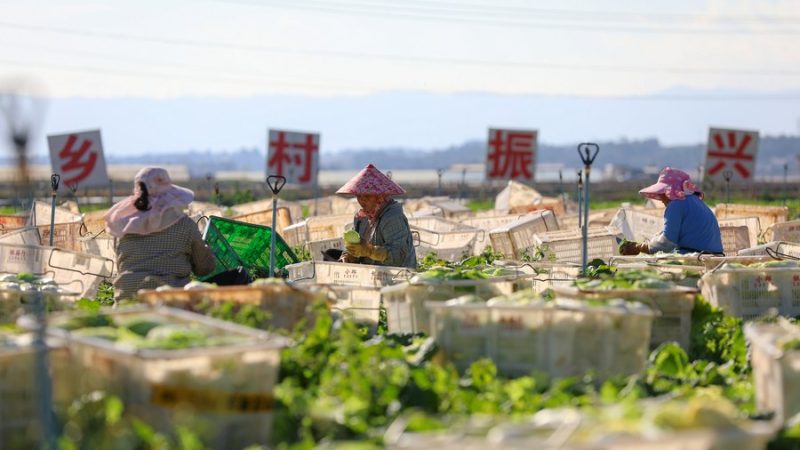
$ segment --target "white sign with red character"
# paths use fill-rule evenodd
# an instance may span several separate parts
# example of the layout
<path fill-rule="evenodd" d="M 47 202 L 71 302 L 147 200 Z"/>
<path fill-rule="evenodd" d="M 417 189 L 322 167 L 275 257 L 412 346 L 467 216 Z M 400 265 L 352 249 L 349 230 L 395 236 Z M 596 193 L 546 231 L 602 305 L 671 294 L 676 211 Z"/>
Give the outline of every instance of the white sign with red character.
<path fill-rule="evenodd" d="M 267 175 L 276 175 L 285 177 L 288 184 L 311 187 L 316 186 L 319 163 L 319 151 L 320 135 L 316 133 L 309 133 L 278 130 L 268 130 Z"/>
<path fill-rule="evenodd" d="M 50 154 L 51 164 L 53 172 L 61 176 L 61 186 L 80 186 L 85 187 L 109 185 L 109 180 L 104 155 L 100 130 L 93 130 L 66 134 L 52 135 L 47 136 Z"/>
<path fill-rule="evenodd" d="M 489 129 L 486 165 L 486 180 L 514 180 L 524 182 L 530 182 L 534 180 L 537 139 L 537 130 Z"/>
<path fill-rule="evenodd" d="M 740 181 L 753 181 L 755 172 L 755 164 L 758 148 L 759 135 L 757 131 L 752 131 L 729 129 L 710 128 L 706 156 L 706 178 L 715 181 L 726 181 L 726 178 L 733 182 Z"/>

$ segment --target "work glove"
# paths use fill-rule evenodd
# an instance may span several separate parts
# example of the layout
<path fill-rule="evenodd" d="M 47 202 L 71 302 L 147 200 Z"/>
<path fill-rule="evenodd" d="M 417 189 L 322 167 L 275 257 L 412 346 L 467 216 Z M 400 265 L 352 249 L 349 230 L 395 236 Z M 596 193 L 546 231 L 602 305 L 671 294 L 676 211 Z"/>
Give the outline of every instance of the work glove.
<path fill-rule="evenodd" d="M 637 255 L 641 253 L 649 254 L 649 247 L 647 243 L 640 243 L 629 241 L 624 243 L 619 246 L 619 253 L 622 255 L 627 255 L 631 256 L 633 255 Z"/>
<path fill-rule="evenodd" d="M 372 245 L 373 244 L 361 242 L 356 244 L 346 243 L 346 253 L 352 256 L 359 257 L 366 257 L 378 262 L 384 262 L 388 257 L 388 252 L 384 247 Z"/>

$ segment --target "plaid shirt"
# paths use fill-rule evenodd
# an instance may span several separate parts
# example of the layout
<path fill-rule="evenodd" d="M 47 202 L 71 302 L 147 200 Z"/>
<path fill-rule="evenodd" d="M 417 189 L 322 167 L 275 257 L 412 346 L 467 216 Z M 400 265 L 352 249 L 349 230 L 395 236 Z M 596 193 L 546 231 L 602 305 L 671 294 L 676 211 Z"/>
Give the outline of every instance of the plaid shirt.
<path fill-rule="evenodd" d="M 388 252 L 388 258 L 382 262 L 377 262 L 365 257 L 360 258 L 360 262 L 365 264 L 406 267 L 416 270 L 416 255 L 408 222 L 403 212 L 402 204 L 392 200 L 379 215 L 371 239 L 366 235 L 369 225 L 368 218 L 356 218 L 354 222 L 354 229 L 369 239 L 372 244 L 386 248 Z"/>
<path fill-rule="evenodd" d="M 214 270 L 216 262 L 214 254 L 204 242 L 195 222 L 186 215 L 177 222 L 165 230 L 147 235 L 128 234 L 119 239 L 117 246 L 118 275 L 114 281 L 115 299 L 133 298 L 139 289 L 151 289 L 166 284 L 176 287 L 182 287 L 190 281 L 190 274 L 204 275 L 210 273 Z"/>

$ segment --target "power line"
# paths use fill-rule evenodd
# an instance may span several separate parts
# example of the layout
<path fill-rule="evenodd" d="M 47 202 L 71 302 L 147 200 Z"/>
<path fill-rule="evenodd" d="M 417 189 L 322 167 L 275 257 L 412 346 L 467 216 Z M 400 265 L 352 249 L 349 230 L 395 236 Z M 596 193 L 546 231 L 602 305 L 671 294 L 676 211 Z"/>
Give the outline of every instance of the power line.
<path fill-rule="evenodd" d="M 551 29 L 580 32 L 599 32 L 663 34 L 713 34 L 736 35 L 793 35 L 800 34 L 800 30 L 792 29 L 763 29 L 721 28 L 651 27 L 596 23 L 552 23 L 515 17 L 511 20 L 504 18 L 494 18 L 482 16 L 463 16 L 440 14 L 434 14 L 397 9 L 397 6 L 383 7 L 367 7 L 344 3 L 305 1 L 294 0 L 288 1 L 272 0 L 256 3 L 245 0 L 208 0 L 216 2 L 261 7 L 306 10 L 335 14 L 354 15 L 395 19 L 410 19 L 422 21 L 462 23 L 468 24 L 526 28 L 530 30 Z"/>
<path fill-rule="evenodd" d="M 356 52 L 332 50 L 304 49 L 290 49 L 282 47 L 224 42 L 206 41 L 127 34 L 114 32 L 107 32 L 11 23 L 0 21 L 0 28 L 5 28 L 97 38 L 106 38 L 130 41 L 147 42 L 165 45 L 187 46 L 205 48 L 233 49 L 242 51 L 296 55 L 297 54 L 354 59 L 363 62 L 368 59 L 433 64 L 444 64 L 489 67 L 507 67 L 527 69 L 548 69 L 578 71 L 592 70 L 596 71 L 630 73 L 664 73 L 739 76 L 767 76 L 790 77 L 800 76 L 800 70 L 779 70 L 728 68 L 672 67 L 668 66 L 631 66 L 625 65 L 553 63 L 545 61 L 497 61 L 465 58 L 392 55 L 366 52 Z"/>

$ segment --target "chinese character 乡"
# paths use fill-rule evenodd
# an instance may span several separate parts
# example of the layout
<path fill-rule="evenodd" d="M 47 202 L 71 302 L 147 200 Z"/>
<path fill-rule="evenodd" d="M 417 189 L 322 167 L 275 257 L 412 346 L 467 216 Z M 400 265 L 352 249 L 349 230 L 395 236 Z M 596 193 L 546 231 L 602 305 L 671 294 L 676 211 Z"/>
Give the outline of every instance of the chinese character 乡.
<path fill-rule="evenodd" d="M 529 179 L 533 178 L 531 171 L 533 160 L 533 134 L 528 132 L 517 132 L 498 130 L 494 130 L 489 143 L 490 151 L 488 157 L 490 166 L 489 177 L 495 177 L 524 178 Z"/>
<path fill-rule="evenodd" d="M 749 169 L 741 161 L 752 161 L 754 156 L 745 152 L 753 137 L 749 134 L 744 134 L 740 142 L 737 143 L 736 133 L 732 132 L 727 132 L 727 143 L 725 140 L 722 133 L 717 133 L 713 136 L 713 140 L 716 146 L 716 150 L 709 150 L 708 155 L 710 159 L 712 157 L 717 159 L 716 163 L 707 170 L 710 175 L 715 175 L 728 165 L 725 160 L 733 160 L 733 168 L 744 178 L 749 178 L 751 174 Z"/>
<path fill-rule="evenodd" d="M 93 143 L 91 139 L 84 139 L 77 150 L 72 150 L 77 140 L 77 136 L 73 134 L 69 136 L 64 146 L 58 154 L 59 158 L 64 162 L 60 168 L 65 172 L 75 170 L 81 170 L 77 174 L 63 181 L 66 185 L 75 184 L 85 179 L 91 174 L 95 167 L 98 156 L 96 152 L 89 152 L 89 151 Z M 83 158 L 88 153 L 88 157 Z"/>

